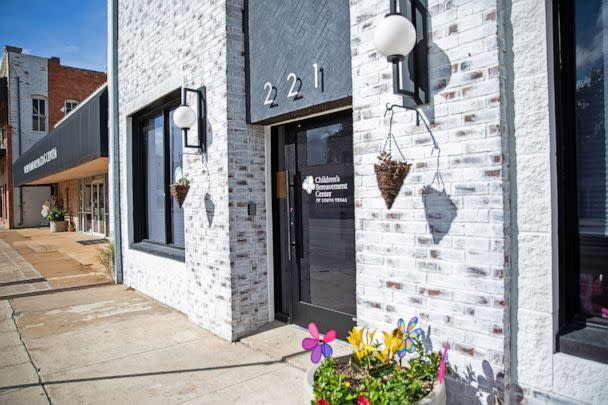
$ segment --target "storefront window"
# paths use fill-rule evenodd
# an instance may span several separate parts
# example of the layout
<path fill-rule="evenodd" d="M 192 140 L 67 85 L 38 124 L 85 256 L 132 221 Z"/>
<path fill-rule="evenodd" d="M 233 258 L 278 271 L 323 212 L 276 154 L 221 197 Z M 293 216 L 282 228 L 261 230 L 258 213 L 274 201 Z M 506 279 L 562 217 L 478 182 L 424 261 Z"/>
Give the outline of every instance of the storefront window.
<path fill-rule="evenodd" d="M 169 187 L 182 173 L 182 131 L 174 125 L 172 120 L 173 112 L 179 104 L 178 100 L 171 100 L 163 104 L 144 112 L 134 119 L 137 135 L 133 139 L 134 188 L 134 207 L 135 243 L 146 242 L 156 245 L 163 245 L 180 249 L 184 249 L 184 213 L 171 195 Z"/>
<path fill-rule="evenodd" d="M 605 73 L 608 66 L 608 0 L 577 0 L 575 7 L 576 70 L 576 140 L 577 183 L 580 281 L 580 311 L 587 317 L 608 319 L 608 141 L 606 120 L 608 120 L 608 83 L 605 79 Z"/>
<path fill-rule="evenodd" d="M 146 183 L 146 193 L 145 197 L 146 207 L 147 240 L 165 244 L 166 239 L 165 218 L 165 191 L 164 144 L 163 119 L 162 115 L 146 120 L 143 129 L 144 143 L 146 146 L 145 161 Z"/>

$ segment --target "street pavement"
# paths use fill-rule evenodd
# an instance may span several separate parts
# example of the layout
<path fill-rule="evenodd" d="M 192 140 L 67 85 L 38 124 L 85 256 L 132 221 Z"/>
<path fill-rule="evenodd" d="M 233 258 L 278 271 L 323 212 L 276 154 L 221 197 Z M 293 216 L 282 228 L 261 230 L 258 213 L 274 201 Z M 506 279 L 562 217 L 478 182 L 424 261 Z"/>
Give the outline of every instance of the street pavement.
<path fill-rule="evenodd" d="M 124 286 L 103 286 L 94 288 L 0 301 L 2 328 L 0 335 L 0 404 L 202 404 L 303 404 L 305 392 L 303 367 L 298 367 L 297 362 L 307 366 L 300 356 L 307 356 L 293 339 L 305 336 L 304 331 L 290 325 L 281 325 L 262 333 L 277 334 L 277 330 L 285 328 L 292 333 L 282 334 L 292 346 L 283 345 L 283 353 L 275 347 L 272 353 L 250 345 L 263 337 L 250 337 L 251 343 L 233 343 L 227 342 L 197 327 L 182 314 Z M 290 356 L 298 359 L 291 363 Z"/>
<path fill-rule="evenodd" d="M 46 227 L 14 230 L 0 230 L 0 299 L 17 297 L 45 293 L 51 291 L 63 290 L 111 283 L 111 275 L 96 260 L 97 250 L 102 244 L 84 245 L 78 242 L 104 242 L 97 237 L 72 232 L 52 233 Z"/>
<path fill-rule="evenodd" d="M 88 237 L 74 233 L 50 234 L 45 228 L 14 231 L 0 231 L 0 288 L 5 287 L 0 293 L 0 405 L 75 404 L 306 404 L 305 370 L 310 366 L 310 354 L 302 349 L 300 341 L 309 334 L 304 328 L 274 322 L 235 343 L 228 342 L 200 328 L 188 320 L 186 316 L 124 285 L 108 285 L 109 275 L 95 263 L 96 246 L 83 246 L 75 242 Z M 345 354 L 349 349 L 345 344 L 336 341 L 333 345 L 335 355 Z"/>

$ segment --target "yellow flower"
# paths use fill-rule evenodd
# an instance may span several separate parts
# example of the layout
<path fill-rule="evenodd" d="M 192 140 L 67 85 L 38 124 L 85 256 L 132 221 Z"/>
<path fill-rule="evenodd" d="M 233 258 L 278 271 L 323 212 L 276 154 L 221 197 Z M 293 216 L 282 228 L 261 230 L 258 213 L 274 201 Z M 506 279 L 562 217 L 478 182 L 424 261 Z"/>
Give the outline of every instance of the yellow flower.
<path fill-rule="evenodd" d="M 363 336 L 364 328 L 357 329 L 355 326 L 349 333 L 346 339 L 353 347 L 355 351 L 355 355 L 360 359 L 363 355 L 362 349 L 363 341 Z"/>
<path fill-rule="evenodd" d="M 375 337 L 376 330 L 373 330 L 369 331 L 368 329 L 367 334 L 367 344 L 369 345 L 373 345 L 374 335 Z"/>
<path fill-rule="evenodd" d="M 377 350 L 375 346 L 373 341 L 376 331 L 374 330 L 367 330 L 363 327 L 359 328 L 354 327 L 349 333 L 346 339 L 352 346 L 354 348 L 355 354 L 358 359 L 362 359 L 363 357 L 373 355 Z M 365 340 L 364 337 L 364 332 L 365 334 Z"/>
<path fill-rule="evenodd" d="M 359 348 L 362 342 L 362 340 L 364 328 L 357 329 L 357 327 L 353 327 L 351 331 L 349 333 L 346 339 L 355 349 Z"/>
<path fill-rule="evenodd" d="M 384 347 L 380 352 L 375 353 L 375 357 L 379 360 L 384 363 L 388 363 L 392 361 L 397 351 L 400 347 L 402 342 L 398 337 L 391 333 L 383 332 Z"/>

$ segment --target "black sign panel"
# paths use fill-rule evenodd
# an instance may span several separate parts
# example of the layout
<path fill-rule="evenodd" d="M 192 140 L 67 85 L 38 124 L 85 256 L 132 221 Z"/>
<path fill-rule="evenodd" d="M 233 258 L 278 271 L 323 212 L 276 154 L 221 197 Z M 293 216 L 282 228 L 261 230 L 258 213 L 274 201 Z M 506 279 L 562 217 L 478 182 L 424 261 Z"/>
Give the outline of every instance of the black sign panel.
<path fill-rule="evenodd" d="M 330 103 L 337 103 L 352 96 L 349 0 L 248 0 L 248 122 L 253 123 L 269 123 L 278 117 Z"/>

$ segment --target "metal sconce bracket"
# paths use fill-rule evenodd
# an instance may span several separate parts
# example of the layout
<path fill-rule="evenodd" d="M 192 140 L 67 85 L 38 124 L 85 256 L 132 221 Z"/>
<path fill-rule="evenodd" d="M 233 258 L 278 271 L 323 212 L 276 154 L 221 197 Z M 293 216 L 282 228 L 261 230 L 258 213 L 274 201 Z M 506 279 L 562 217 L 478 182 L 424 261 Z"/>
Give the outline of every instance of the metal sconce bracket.
<path fill-rule="evenodd" d="M 187 105 L 187 93 L 190 92 L 197 94 L 197 110 L 196 108 L 197 116 L 197 130 L 198 144 L 188 144 L 188 129 L 183 129 L 184 139 L 184 146 L 187 148 L 198 148 L 202 153 L 206 152 L 207 136 L 207 120 L 206 87 L 203 86 L 197 89 L 193 89 L 185 87 L 182 88 L 181 105 Z M 182 153 L 186 155 L 191 153 Z"/>
<path fill-rule="evenodd" d="M 393 64 L 393 90 L 394 94 L 402 95 L 404 100 L 403 105 L 411 107 L 429 103 L 430 99 L 428 65 L 428 11 L 419 0 L 394 0 L 390 0 L 390 11 L 388 15 L 401 14 L 410 19 L 417 32 L 416 44 L 407 59 L 407 65 L 404 64 L 405 60 L 400 57 L 390 57 L 386 59 Z M 397 5 L 398 1 L 400 6 L 397 12 Z M 406 88 L 409 83 L 410 91 Z M 409 16 L 407 12 L 409 9 Z M 400 73 L 404 71 L 403 75 Z"/>

